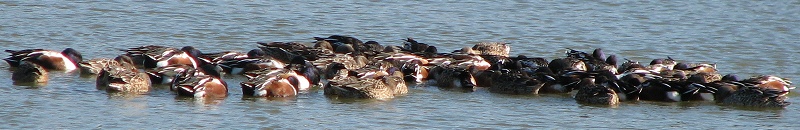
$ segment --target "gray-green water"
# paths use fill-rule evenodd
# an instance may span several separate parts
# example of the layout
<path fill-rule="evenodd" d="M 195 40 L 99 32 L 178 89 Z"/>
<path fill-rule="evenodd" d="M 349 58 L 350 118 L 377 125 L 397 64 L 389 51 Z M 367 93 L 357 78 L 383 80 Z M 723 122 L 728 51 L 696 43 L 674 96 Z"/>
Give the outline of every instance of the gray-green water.
<path fill-rule="evenodd" d="M 798 57 L 800 52 L 800 1 L 638 1 L 616 2 L 556 1 L 498 1 L 490 2 L 448 1 L 344 1 L 270 2 L 243 1 L 165 2 L 143 1 L 97 1 L 75 2 L 49 1 L 34 2 L 22 1 L 0 1 L 0 49 L 19 49 L 40 48 L 58 50 L 71 46 L 82 52 L 85 59 L 111 57 L 122 53 L 116 49 L 146 45 L 195 46 L 205 52 L 254 49 L 256 41 L 313 41 L 310 37 L 336 34 L 351 35 L 365 41 L 371 40 L 390 45 L 401 45 L 404 38 L 411 37 L 449 51 L 483 41 L 499 41 L 511 43 L 513 54 L 553 58 L 563 56 L 564 47 L 588 51 L 598 47 L 619 57 L 647 62 L 654 58 L 672 57 L 681 61 L 717 63 L 721 72 L 747 76 L 761 74 L 772 74 L 797 80 L 800 76 Z M 701 102 L 664 103 L 654 102 L 629 102 L 613 108 L 580 105 L 566 95 L 514 96 L 488 93 L 483 89 L 470 93 L 442 90 L 432 87 L 412 87 L 409 95 L 389 100 L 343 100 L 327 98 L 318 90 L 293 98 L 276 100 L 243 98 L 238 84 L 244 77 L 229 76 L 230 96 L 220 101 L 201 101 L 179 98 L 162 86 L 146 95 L 134 96 L 110 95 L 94 88 L 94 79 L 54 72 L 46 86 L 35 88 L 12 85 L 9 71 L 0 71 L 0 98 L 0 129 L 84 129 L 91 128 L 148 129 L 155 128 L 188 129 L 240 129 L 257 128 L 338 129 L 477 128 L 544 128 L 548 129 L 587 128 L 655 128 L 744 129 L 767 128 L 790 129 L 800 126 L 796 121 L 800 116 L 799 104 L 776 110 L 742 109 Z M 798 103 L 797 94 L 792 92 L 788 101 Z M 2 62 L 0 68 L 7 70 L 9 66 Z"/>

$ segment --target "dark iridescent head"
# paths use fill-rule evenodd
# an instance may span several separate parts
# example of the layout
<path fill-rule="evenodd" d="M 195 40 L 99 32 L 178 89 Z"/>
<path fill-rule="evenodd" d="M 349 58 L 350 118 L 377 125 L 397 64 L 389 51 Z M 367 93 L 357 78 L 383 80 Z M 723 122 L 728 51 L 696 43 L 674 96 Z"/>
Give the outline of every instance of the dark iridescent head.
<path fill-rule="evenodd" d="M 61 54 L 68 57 L 69 58 L 77 65 L 77 63 L 82 61 L 82 55 L 78 51 L 71 48 L 67 48 L 61 52 Z"/>
<path fill-rule="evenodd" d="M 407 42 L 412 43 L 419 43 L 417 41 L 410 37 L 409 36 L 406 40 Z"/>
<path fill-rule="evenodd" d="M 298 78 L 294 76 L 290 76 L 286 77 L 286 80 L 289 81 L 290 84 L 296 87 L 299 86 L 300 82 Z"/>
<path fill-rule="evenodd" d="M 191 46 L 186 46 L 180 49 L 185 52 L 191 56 L 194 57 L 202 55 L 202 52 L 199 50 Z"/>
<path fill-rule="evenodd" d="M 571 66 L 565 59 L 553 59 L 548 65 L 549 69 L 553 72 L 560 72 L 565 70 Z"/>
<path fill-rule="evenodd" d="M 690 66 L 688 64 L 682 63 L 677 63 L 673 68 L 676 70 L 686 70 L 690 69 Z"/>
<path fill-rule="evenodd" d="M 663 59 L 653 59 L 650 63 L 649 65 L 662 64 L 664 63 Z"/>
<path fill-rule="evenodd" d="M 375 41 L 368 41 L 365 43 L 364 44 L 370 47 L 374 50 L 384 49 L 383 48 L 383 46 L 379 43 Z"/>
<path fill-rule="evenodd" d="M 528 57 L 524 55 L 521 54 L 517 56 L 517 59 L 527 59 Z"/>
<path fill-rule="evenodd" d="M 347 44 L 342 44 L 338 46 L 337 45 L 334 51 L 336 53 L 346 53 L 355 52 L 355 48 L 351 45 Z"/>
<path fill-rule="evenodd" d="M 424 51 L 424 52 L 429 53 L 435 53 L 433 54 L 438 53 L 438 49 L 434 46 L 428 46 Z"/>
<path fill-rule="evenodd" d="M 221 73 L 222 69 L 219 66 L 211 64 L 202 64 L 201 67 L 201 71 L 205 74 L 215 77 L 219 78 L 221 77 Z"/>
<path fill-rule="evenodd" d="M 605 63 L 607 64 L 616 66 L 618 62 L 617 63 L 617 59 L 615 55 L 610 55 L 610 57 L 609 55 L 607 59 L 606 57 Z"/>
<path fill-rule="evenodd" d="M 740 80 L 736 74 L 728 74 L 724 76 L 723 76 L 721 80 L 724 81 L 740 81 Z"/>
<path fill-rule="evenodd" d="M 400 50 L 399 47 L 391 45 L 387 45 L 389 46 L 385 46 L 383 52 L 396 52 Z"/>
<path fill-rule="evenodd" d="M 598 48 L 594 50 L 592 54 L 593 57 L 600 61 L 604 61 L 607 59 L 605 59 L 606 57 L 604 53 L 601 48 Z"/>
<path fill-rule="evenodd" d="M 683 71 L 679 71 L 675 72 L 672 76 L 675 78 L 679 78 L 682 79 L 686 78 L 686 73 Z"/>
<path fill-rule="evenodd" d="M 252 58 L 253 57 L 262 57 L 266 55 L 266 54 L 263 50 L 259 49 L 254 49 L 250 50 L 247 54 L 247 56 Z"/>
<path fill-rule="evenodd" d="M 305 65 L 306 61 L 307 62 L 304 57 L 300 56 L 295 56 L 297 57 L 292 58 L 289 63 L 290 64 Z"/>

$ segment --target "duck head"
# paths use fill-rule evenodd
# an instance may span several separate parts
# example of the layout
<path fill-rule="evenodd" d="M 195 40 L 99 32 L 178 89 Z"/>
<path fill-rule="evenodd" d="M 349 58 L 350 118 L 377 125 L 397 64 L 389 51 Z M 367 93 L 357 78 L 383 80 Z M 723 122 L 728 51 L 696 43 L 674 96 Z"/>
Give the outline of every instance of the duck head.
<path fill-rule="evenodd" d="M 80 53 L 76 50 L 72 48 L 67 48 L 60 53 L 70 59 L 73 64 L 77 66 L 79 62 L 81 62 L 83 61 L 83 57 L 82 57 L 81 53 Z"/>

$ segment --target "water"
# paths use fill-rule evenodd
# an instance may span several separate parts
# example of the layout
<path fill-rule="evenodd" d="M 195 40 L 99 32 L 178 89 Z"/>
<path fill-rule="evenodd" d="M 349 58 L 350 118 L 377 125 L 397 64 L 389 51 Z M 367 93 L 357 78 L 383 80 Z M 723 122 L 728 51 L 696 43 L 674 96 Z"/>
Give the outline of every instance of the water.
<path fill-rule="evenodd" d="M 485 2 L 463 1 L 352 1 L 346 0 L 299 3 L 276 1 L 261 2 L 221 1 L 186 2 L 122 1 L 109 2 L 101 1 L 73 2 L 49 1 L 42 2 L 0 1 L 0 43 L 3 49 L 19 49 L 40 48 L 56 50 L 72 47 L 82 52 L 85 58 L 109 58 L 122 53 L 118 49 L 145 45 L 194 46 L 205 52 L 232 50 L 244 51 L 256 48 L 255 41 L 291 41 L 312 42 L 311 37 L 338 34 L 351 35 L 365 41 L 372 40 L 391 45 L 400 45 L 406 36 L 438 46 L 440 50 L 453 50 L 483 41 L 499 41 L 511 43 L 513 55 L 522 54 L 550 59 L 563 56 L 564 47 L 588 51 L 598 47 L 619 57 L 647 62 L 651 59 L 671 57 L 681 61 L 717 63 L 722 73 L 734 73 L 742 76 L 769 74 L 800 80 L 797 57 L 800 52 L 800 3 L 795 1 L 642 1 L 615 2 L 551 1 L 505 1 Z M 51 73 L 50 82 L 42 88 L 11 85 L 9 71 L 0 71 L 0 92 L 4 100 L 0 105 L 0 129 L 85 129 L 89 128 L 128 129 L 174 128 L 183 129 L 239 129 L 256 128 L 343 129 L 476 128 L 539 128 L 552 129 L 581 128 L 644 129 L 695 128 L 699 129 L 722 128 L 750 129 L 759 128 L 785 129 L 800 126 L 793 120 L 800 117 L 799 105 L 795 104 L 783 109 L 742 109 L 705 102 L 662 103 L 658 102 L 628 102 L 613 108 L 580 105 L 566 95 L 541 95 L 519 96 L 488 93 L 484 88 L 470 94 L 440 89 L 433 87 L 412 87 L 408 95 L 390 100 L 352 100 L 328 98 L 318 90 L 293 98 L 281 99 L 242 98 L 238 84 L 245 78 L 238 76 L 229 76 L 230 96 L 223 100 L 202 101 L 177 97 L 162 85 L 146 95 L 116 95 L 96 90 L 92 78 L 81 78 L 74 74 Z M 788 101 L 798 103 L 797 94 L 793 93 Z M 8 70 L 8 64 L 1 64 L 0 68 Z"/>

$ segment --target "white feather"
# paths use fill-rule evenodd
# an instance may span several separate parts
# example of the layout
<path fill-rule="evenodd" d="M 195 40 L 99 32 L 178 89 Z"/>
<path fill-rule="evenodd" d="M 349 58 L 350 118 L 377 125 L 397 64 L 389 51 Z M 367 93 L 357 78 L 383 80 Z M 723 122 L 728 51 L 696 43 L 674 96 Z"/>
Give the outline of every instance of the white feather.
<path fill-rule="evenodd" d="M 205 95 L 205 91 L 198 91 L 194 93 L 194 97 L 199 97 L 197 98 L 201 97 L 204 97 Z"/>
<path fill-rule="evenodd" d="M 307 78 L 303 76 L 298 75 L 294 76 L 297 78 L 299 82 L 299 86 L 296 88 L 299 88 L 301 90 L 309 90 L 311 85 L 311 84 Z"/>
<path fill-rule="evenodd" d="M 161 76 L 163 77 L 161 83 L 162 84 L 167 84 L 172 82 L 173 81 L 173 77 L 165 76 Z"/>
<path fill-rule="evenodd" d="M 78 68 L 76 64 L 73 63 L 70 59 L 59 52 L 51 51 L 36 51 L 38 52 L 33 52 L 28 55 L 37 54 L 42 54 L 42 56 L 51 57 L 57 57 L 61 58 L 64 64 L 63 65 L 65 68 L 66 72 L 73 71 L 71 70 L 75 70 Z"/>
<path fill-rule="evenodd" d="M 169 62 L 168 61 L 173 57 L 171 57 L 165 60 L 161 60 L 157 62 L 156 66 L 159 67 L 164 67 L 169 65 Z"/>

